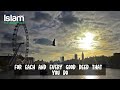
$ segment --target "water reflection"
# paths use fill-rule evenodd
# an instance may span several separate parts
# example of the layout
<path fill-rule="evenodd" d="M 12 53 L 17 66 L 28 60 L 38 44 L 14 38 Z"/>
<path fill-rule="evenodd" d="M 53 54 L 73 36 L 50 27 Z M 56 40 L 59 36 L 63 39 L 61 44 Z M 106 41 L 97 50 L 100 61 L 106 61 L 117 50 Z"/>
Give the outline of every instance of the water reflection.
<path fill-rule="evenodd" d="M 85 74 L 84 79 L 99 79 L 99 76 L 93 75 L 86 75 Z"/>
<path fill-rule="evenodd" d="M 99 76 L 95 74 L 97 74 L 97 72 L 92 70 L 93 69 L 90 69 L 83 72 L 86 74 L 81 77 L 84 79 L 99 79 Z"/>

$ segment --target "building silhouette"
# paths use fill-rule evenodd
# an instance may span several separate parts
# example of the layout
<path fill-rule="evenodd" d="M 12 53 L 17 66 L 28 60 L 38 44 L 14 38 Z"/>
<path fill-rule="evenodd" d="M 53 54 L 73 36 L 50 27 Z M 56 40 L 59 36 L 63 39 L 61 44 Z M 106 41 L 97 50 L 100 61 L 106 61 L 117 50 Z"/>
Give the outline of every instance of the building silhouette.
<path fill-rule="evenodd" d="M 84 53 L 82 51 L 82 60 L 84 60 Z"/>
<path fill-rule="evenodd" d="M 61 57 L 60 58 L 61 62 L 64 62 L 64 56 L 63 56 Z"/>
<path fill-rule="evenodd" d="M 10 60 L 12 57 L 13 56 L 0 56 L 0 66 L 4 66 L 8 65 Z"/>
<path fill-rule="evenodd" d="M 120 53 L 114 53 L 112 57 L 111 58 L 111 64 L 112 68 L 120 68 Z"/>
<path fill-rule="evenodd" d="M 114 53 L 113 56 L 120 57 L 120 53 Z"/>
<path fill-rule="evenodd" d="M 77 54 L 75 54 L 74 57 L 75 60 L 79 59 L 78 58 Z"/>
<path fill-rule="evenodd" d="M 34 58 L 32 57 L 28 57 L 29 64 L 33 64 L 34 62 Z"/>

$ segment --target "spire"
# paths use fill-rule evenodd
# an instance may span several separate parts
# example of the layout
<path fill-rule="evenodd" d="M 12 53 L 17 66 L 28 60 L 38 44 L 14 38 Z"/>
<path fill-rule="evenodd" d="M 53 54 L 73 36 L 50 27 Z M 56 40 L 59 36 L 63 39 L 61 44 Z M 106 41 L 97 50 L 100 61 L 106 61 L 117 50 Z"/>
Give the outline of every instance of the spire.
<path fill-rule="evenodd" d="M 82 51 L 82 60 L 84 60 L 84 53 Z"/>

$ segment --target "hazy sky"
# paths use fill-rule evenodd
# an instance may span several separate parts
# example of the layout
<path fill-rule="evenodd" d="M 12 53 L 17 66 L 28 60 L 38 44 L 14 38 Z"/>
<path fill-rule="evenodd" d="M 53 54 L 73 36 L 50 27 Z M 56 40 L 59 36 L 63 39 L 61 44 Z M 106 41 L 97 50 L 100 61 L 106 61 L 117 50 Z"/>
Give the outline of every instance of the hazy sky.
<path fill-rule="evenodd" d="M 109 56 L 113 55 L 113 53 L 118 52 L 120 51 L 119 45 L 120 43 L 120 11 L 8 11 L 1 11 L 0 14 L 0 41 L 1 45 L 0 50 L 0 55 L 7 55 L 8 53 L 12 53 L 12 47 L 3 43 L 11 43 L 13 30 L 14 32 L 15 25 L 11 25 L 5 24 L 3 22 L 3 15 L 5 14 L 10 15 L 8 14 L 17 15 L 24 15 L 25 17 L 25 22 L 29 31 L 29 35 L 30 41 L 29 40 L 30 46 L 29 56 L 33 56 L 36 60 L 41 59 L 48 61 L 51 60 L 59 60 L 61 56 L 65 56 L 65 59 L 70 59 L 74 57 L 74 53 L 79 55 L 77 56 L 81 58 L 81 52 L 83 51 L 85 55 L 85 57 L 94 56 L 104 55 Z M 93 36 L 91 40 L 91 46 L 90 46 L 92 49 L 83 48 L 81 47 L 87 45 L 83 43 L 90 43 L 85 41 L 87 38 L 89 42 L 90 40 L 89 35 L 86 33 L 90 33 Z M 25 35 L 23 31 L 23 30 L 22 26 L 19 30 L 19 40 L 24 41 L 24 37 Z M 56 43 L 57 45 L 55 47 L 51 45 L 52 42 L 54 38 L 56 39 Z"/>

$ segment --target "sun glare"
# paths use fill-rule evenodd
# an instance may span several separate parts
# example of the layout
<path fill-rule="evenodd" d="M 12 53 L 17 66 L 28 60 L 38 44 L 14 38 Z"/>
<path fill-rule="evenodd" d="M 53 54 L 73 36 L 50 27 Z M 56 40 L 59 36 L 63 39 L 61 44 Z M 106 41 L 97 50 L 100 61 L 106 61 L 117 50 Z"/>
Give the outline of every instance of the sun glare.
<path fill-rule="evenodd" d="M 79 47 L 84 49 L 89 50 L 93 49 L 92 44 L 93 46 L 94 38 L 94 34 L 93 34 L 89 32 L 88 32 L 84 34 L 86 36 L 84 38 L 80 39 L 79 43 L 80 41 L 80 43 Z"/>

